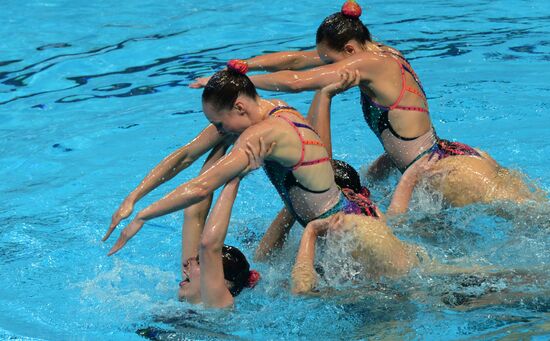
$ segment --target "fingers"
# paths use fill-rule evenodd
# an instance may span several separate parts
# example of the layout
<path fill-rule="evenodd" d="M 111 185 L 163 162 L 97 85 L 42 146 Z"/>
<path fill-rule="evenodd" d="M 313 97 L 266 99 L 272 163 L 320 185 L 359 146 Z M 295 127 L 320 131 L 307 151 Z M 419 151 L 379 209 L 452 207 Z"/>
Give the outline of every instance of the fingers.
<path fill-rule="evenodd" d="M 355 86 L 359 85 L 360 81 L 360 77 L 359 70 L 352 71 L 346 69 L 346 79 L 345 88 L 348 89 Z"/>
<path fill-rule="evenodd" d="M 263 136 L 260 136 L 260 151 L 259 155 L 260 157 L 264 156 L 266 148 L 265 147 L 265 142 Z"/>
<path fill-rule="evenodd" d="M 338 229 L 342 226 L 344 213 L 342 212 L 338 212 L 331 217 L 330 220 L 329 224 L 330 224 L 332 229 Z"/>
<path fill-rule="evenodd" d="M 122 249 L 127 242 L 127 239 L 122 238 L 122 235 L 121 235 L 115 244 L 108 253 L 107 256 L 110 256 Z"/>
<path fill-rule="evenodd" d="M 118 213 L 118 212 L 113 215 L 112 220 L 107 232 L 106 233 L 102 239 L 102 241 L 106 241 L 110 236 L 122 219 L 122 218 Z"/>
<path fill-rule="evenodd" d="M 129 235 L 128 228 L 127 226 L 121 233 L 114 245 L 108 253 L 107 255 L 110 256 L 115 253 L 122 249 L 127 242 L 133 235 Z"/>
<path fill-rule="evenodd" d="M 359 70 L 355 70 L 354 77 L 353 86 L 357 86 L 359 85 L 361 80 L 360 75 L 360 74 Z"/>
<path fill-rule="evenodd" d="M 335 224 L 337 228 L 341 228 L 343 225 L 344 220 L 344 216 L 343 213 L 340 212 L 337 216 L 336 219 L 336 224 Z"/>
<path fill-rule="evenodd" d="M 268 149 L 266 153 L 266 157 L 267 156 L 271 155 L 272 152 L 274 147 L 275 147 L 276 143 L 277 142 L 272 142 Z"/>
<path fill-rule="evenodd" d="M 189 88 L 192 88 L 197 89 L 202 88 L 202 84 L 197 80 L 196 81 L 190 84 L 189 83 Z"/>
<path fill-rule="evenodd" d="M 249 160 L 250 168 L 255 169 L 259 167 L 260 165 L 259 157 L 259 153 L 261 153 L 261 147 L 260 145 L 260 150 L 256 150 L 255 146 L 254 146 L 249 142 L 247 142 L 247 155 L 249 156 Z"/>
<path fill-rule="evenodd" d="M 358 70 L 353 71 L 345 68 L 338 71 L 340 78 L 339 82 L 335 83 L 337 84 L 336 89 L 337 92 L 342 92 L 352 87 L 359 85 L 360 81 L 360 74 Z"/>
<path fill-rule="evenodd" d="M 337 220 L 335 226 L 338 229 L 342 229 L 344 225 L 344 214 L 343 212 L 339 212 L 337 215 Z"/>
<path fill-rule="evenodd" d="M 190 84 L 189 83 L 189 88 L 194 88 L 196 89 L 205 87 L 205 86 L 209 79 L 209 77 L 205 78 L 196 78 L 194 82 Z"/>
<path fill-rule="evenodd" d="M 434 153 L 432 153 L 429 157 L 425 157 L 419 160 L 419 167 L 423 169 L 425 171 L 430 169 L 431 168 L 440 160 L 441 156 L 436 152 Z M 436 153 L 437 155 L 437 157 L 433 157 L 435 156 Z"/>
<path fill-rule="evenodd" d="M 263 160 L 272 153 L 273 149 L 276 144 L 276 142 L 272 142 L 269 147 L 270 148 L 266 148 L 266 145 L 263 137 L 260 137 L 260 151 L 259 155 L 261 160 Z"/>
<path fill-rule="evenodd" d="M 254 170 L 261 167 L 263 164 L 263 160 L 269 155 L 270 155 L 276 143 L 272 142 L 268 149 L 262 136 L 261 138 L 260 136 L 258 145 L 252 144 L 249 140 L 246 144 L 245 152 L 249 160 L 249 164 L 246 170 Z"/>
<path fill-rule="evenodd" d="M 108 253 L 108 257 L 122 249 L 127 242 L 140 230 L 144 223 L 144 221 L 140 220 L 138 221 L 134 220 L 122 231 L 118 239 L 115 244 Z"/>

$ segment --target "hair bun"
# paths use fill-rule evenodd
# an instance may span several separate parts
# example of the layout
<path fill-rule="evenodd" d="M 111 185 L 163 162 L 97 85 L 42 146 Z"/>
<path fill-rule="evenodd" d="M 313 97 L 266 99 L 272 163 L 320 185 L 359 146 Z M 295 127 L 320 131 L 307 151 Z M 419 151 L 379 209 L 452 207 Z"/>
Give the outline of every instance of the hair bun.
<path fill-rule="evenodd" d="M 252 288 L 258 283 L 261 277 L 259 273 L 255 270 L 251 270 L 250 272 L 249 270 L 249 276 L 248 280 L 247 287 Z"/>
<path fill-rule="evenodd" d="M 347 0 L 343 5 L 341 9 L 341 12 L 347 17 L 356 19 L 360 17 L 362 13 L 362 10 L 355 0 Z"/>
<path fill-rule="evenodd" d="M 227 63 L 227 67 L 232 70 L 240 74 L 244 75 L 247 73 L 248 69 L 248 65 L 246 61 L 237 59 L 232 59 Z"/>

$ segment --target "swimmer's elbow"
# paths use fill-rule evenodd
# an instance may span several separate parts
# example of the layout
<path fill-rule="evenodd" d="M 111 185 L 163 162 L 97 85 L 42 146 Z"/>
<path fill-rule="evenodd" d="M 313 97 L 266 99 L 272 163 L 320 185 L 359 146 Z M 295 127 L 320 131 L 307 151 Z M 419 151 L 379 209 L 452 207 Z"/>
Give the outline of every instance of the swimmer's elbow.
<path fill-rule="evenodd" d="M 180 170 L 186 169 L 188 167 L 193 164 L 196 159 L 192 157 L 186 153 L 186 155 L 183 155 L 183 156 L 179 162 L 177 169 Z"/>
<path fill-rule="evenodd" d="M 207 198 L 215 189 L 216 188 L 211 188 L 207 183 L 203 183 L 191 182 L 189 186 L 190 186 L 189 191 L 194 194 L 193 195 L 195 198 L 196 202 L 198 202 L 202 201 Z"/>
<path fill-rule="evenodd" d="M 279 71 L 279 76 L 275 86 L 279 91 L 294 92 L 299 92 L 305 90 L 306 82 L 300 78 L 297 72 L 291 71 Z"/>
<path fill-rule="evenodd" d="M 197 156 L 193 157 L 190 152 L 188 144 L 169 156 L 166 160 L 173 165 L 172 171 L 177 174 L 182 170 L 190 166 L 197 158 Z M 175 160 L 172 163 L 171 160 Z"/>
<path fill-rule="evenodd" d="M 294 73 L 289 80 L 287 86 L 288 87 L 287 91 L 292 92 L 302 92 L 300 91 L 308 90 L 308 85 L 306 81 L 302 79 L 301 79 Z"/>
<path fill-rule="evenodd" d="M 221 251 L 223 246 L 223 240 L 221 240 L 217 237 L 210 234 L 206 234 L 201 238 L 200 247 L 201 251 Z"/>

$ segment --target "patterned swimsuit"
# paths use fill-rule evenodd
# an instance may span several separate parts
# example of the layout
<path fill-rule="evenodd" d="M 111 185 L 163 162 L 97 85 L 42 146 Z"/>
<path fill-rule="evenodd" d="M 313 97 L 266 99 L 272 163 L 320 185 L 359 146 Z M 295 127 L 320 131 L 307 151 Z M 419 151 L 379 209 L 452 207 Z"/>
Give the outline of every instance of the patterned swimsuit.
<path fill-rule="evenodd" d="M 401 73 L 401 90 L 399 95 L 395 102 L 389 106 L 385 106 L 376 102 L 365 93 L 361 92 L 361 102 L 365 120 L 371 129 L 379 139 L 387 153 L 401 172 L 403 172 L 412 164 L 423 156 L 429 153 L 436 153 L 441 159 L 453 155 L 467 155 L 480 156 L 480 154 L 473 148 L 462 143 L 443 140 L 438 138 L 433 126 L 425 133 L 417 137 L 407 138 L 399 135 L 393 128 L 389 120 L 389 111 L 395 110 L 423 112 L 429 115 L 426 96 L 419 79 L 407 60 L 397 53 L 389 52 L 390 56 L 399 66 Z M 407 92 L 421 98 L 424 106 L 405 106 L 400 104 Z M 410 74 L 418 86 L 420 92 L 414 87 L 407 84 L 406 73 Z"/>
<path fill-rule="evenodd" d="M 306 129 L 314 131 L 309 125 L 291 120 L 279 113 L 288 112 L 301 118 L 300 114 L 292 107 L 280 106 L 271 111 L 270 116 L 281 118 L 290 124 L 296 132 L 302 144 L 300 161 L 291 167 L 286 167 L 274 161 L 265 161 L 264 170 L 282 198 L 286 206 L 301 225 L 306 226 L 308 222 L 320 218 L 325 218 L 339 211 L 346 213 L 363 214 L 376 217 L 376 210 L 374 204 L 370 201 L 368 191 L 365 187 L 359 194 L 350 189 L 340 189 L 334 182 L 328 189 L 321 191 L 315 191 L 307 188 L 298 182 L 293 172 L 299 168 L 330 161 L 329 157 L 305 161 L 305 146 L 314 146 L 325 147 L 319 140 L 305 140 L 300 129 Z"/>

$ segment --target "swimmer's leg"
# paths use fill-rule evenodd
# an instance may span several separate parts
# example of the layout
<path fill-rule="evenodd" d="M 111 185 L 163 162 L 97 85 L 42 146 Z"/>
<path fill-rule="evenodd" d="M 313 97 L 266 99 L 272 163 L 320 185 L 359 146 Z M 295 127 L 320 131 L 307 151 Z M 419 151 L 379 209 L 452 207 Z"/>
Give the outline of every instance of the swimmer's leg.
<path fill-rule="evenodd" d="M 534 186 L 529 186 L 520 173 L 512 171 L 500 166 L 486 152 L 480 152 L 483 157 L 469 156 L 452 156 L 441 160 L 432 168 L 445 175 L 432 182 L 442 192 L 446 201 L 452 205 L 460 207 L 476 202 L 491 203 L 497 201 L 508 201 L 520 203 L 530 200 L 541 202 L 548 201 L 544 192 Z"/>
<path fill-rule="evenodd" d="M 368 168 L 366 173 L 366 177 L 368 181 L 373 182 L 382 181 L 389 177 L 390 173 L 397 168 L 387 153 L 383 153 L 383 154 L 379 156 L 376 160 L 372 162 Z"/>
<path fill-rule="evenodd" d="M 288 234 L 295 221 L 295 219 L 290 211 L 285 206 L 279 213 L 267 230 L 259 244 L 255 252 L 254 261 L 265 261 L 274 249 L 280 249 L 283 245 Z"/>

